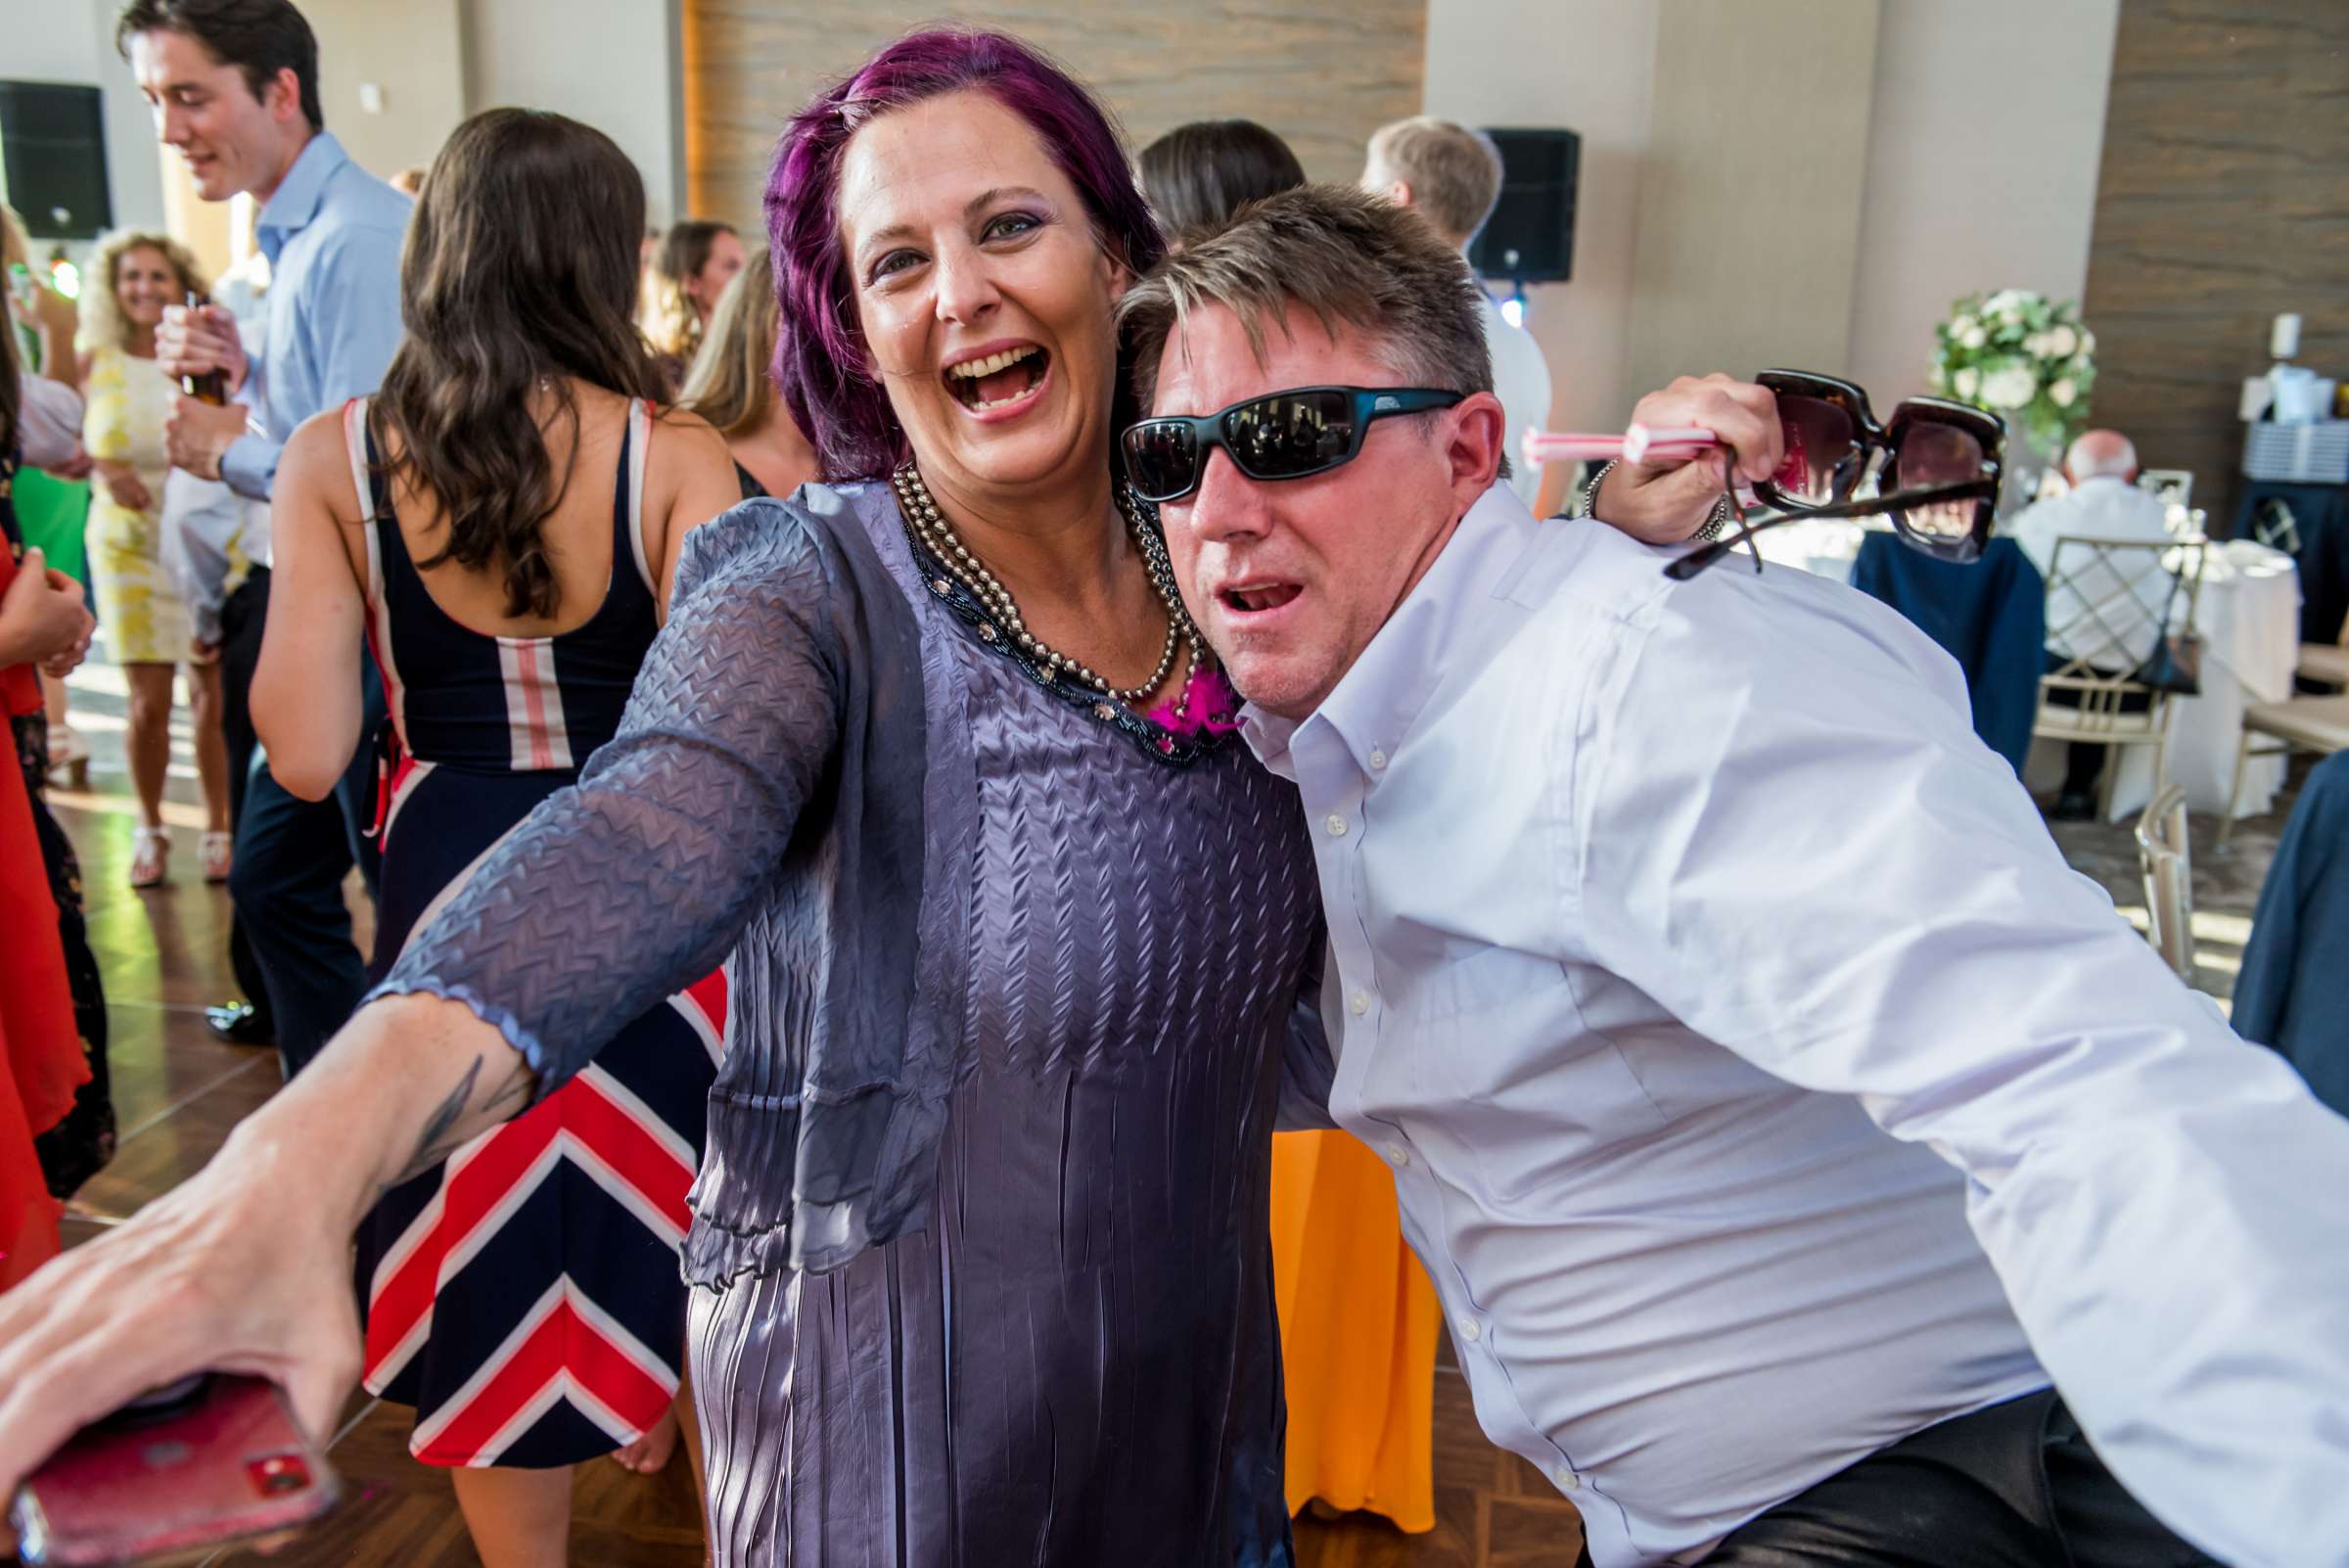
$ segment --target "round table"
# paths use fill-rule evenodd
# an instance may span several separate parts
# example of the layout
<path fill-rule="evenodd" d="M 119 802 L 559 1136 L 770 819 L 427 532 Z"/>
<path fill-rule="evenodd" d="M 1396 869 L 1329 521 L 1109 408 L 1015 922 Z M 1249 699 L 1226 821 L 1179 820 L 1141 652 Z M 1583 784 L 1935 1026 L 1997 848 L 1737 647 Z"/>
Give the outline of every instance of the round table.
<path fill-rule="evenodd" d="M 2163 752 L 2168 778 L 2184 786 L 2189 809 L 2217 813 L 2227 809 L 2240 739 L 2243 711 L 2249 703 L 2282 701 L 2292 694 L 2300 632 L 2301 587 L 2292 557 L 2245 539 L 2213 544 L 2206 559 L 2194 623 L 2203 640 L 2200 696 L 2175 699 Z M 2113 783 L 2111 819 L 2118 820 L 2143 807 L 2151 797 L 2154 773 L 2151 747 L 2122 748 L 2121 771 Z M 2285 760 L 2280 756 L 2255 759 L 2246 769 L 2236 816 L 2264 814 L 2284 779 Z"/>

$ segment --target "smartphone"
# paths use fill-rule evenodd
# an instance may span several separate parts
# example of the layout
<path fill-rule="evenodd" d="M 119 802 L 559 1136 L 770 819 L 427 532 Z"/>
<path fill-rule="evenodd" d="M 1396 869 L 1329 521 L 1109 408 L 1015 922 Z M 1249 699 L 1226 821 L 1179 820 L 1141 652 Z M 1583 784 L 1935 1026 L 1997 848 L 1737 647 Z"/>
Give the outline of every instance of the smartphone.
<path fill-rule="evenodd" d="M 69 1568 L 197 1563 L 225 1545 L 273 1546 L 327 1513 L 339 1499 L 340 1486 L 320 1448 L 301 1432 L 281 1390 L 269 1380 L 208 1372 L 155 1391 L 76 1434 L 22 1485 L 11 1512 L 23 1564 Z"/>

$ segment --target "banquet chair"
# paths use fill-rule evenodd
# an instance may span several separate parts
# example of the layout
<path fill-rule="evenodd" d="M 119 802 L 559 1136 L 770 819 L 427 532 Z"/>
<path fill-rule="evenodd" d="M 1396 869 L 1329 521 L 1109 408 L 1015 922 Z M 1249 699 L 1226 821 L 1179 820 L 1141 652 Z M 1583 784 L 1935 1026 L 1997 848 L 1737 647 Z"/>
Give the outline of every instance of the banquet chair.
<path fill-rule="evenodd" d="M 2190 988 L 2195 980 L 2190 852 L 2185 787 L 2172 783 L 2161 790 L 2146 807 L 2135 828 L 2148 914 L 2148 939 L 2162 958 Z"/>
<path fill-rule="evenodd" d="M 2349 750 L 2349 695 L 2295 697 L 2281 702 L 2254 704 L 2245 709 L 2229 805 L 2216 845 L 2224 853 L 2231 841 L 2235 809 L 2249 761 L 2255 757 L 2280 756 L 2299 750 L 2327 756 Z"/>
<path fill-rule="evenodd" d="M 2345 621 L 2340 641 L 2334 644 L 2305 643 L 2300 645 L 2295 673 L 2301 682 L 2341 690 L 2349 687 L 2349 623 Z"/>
<path fill-rule="evenodd" d="M 2207 541 L 2120 539 L 2066 535 L 2056 538 L 2046 576 L 2046 645 L 2075 651 L 2042 677 L 2033 737 L 2105 745 L 2110 750 L 2148 745 L 2154 750 L 2156 796 L 2167 782 L 2165 748 L 2174 694 L 2146 686 L 2135 678 L 2137 667 L 2165 634 L 2188 634 L 2194 627 Z M 2108 757 L 2099 787 L 2098 819 L 2109 819 L 2111 797 L 2121 768 Z M 2115 653 L 2132 667 L 2126 674 L 2112 670 Z M 2170 609 L 2174 584 L 2178 608 Z"/>

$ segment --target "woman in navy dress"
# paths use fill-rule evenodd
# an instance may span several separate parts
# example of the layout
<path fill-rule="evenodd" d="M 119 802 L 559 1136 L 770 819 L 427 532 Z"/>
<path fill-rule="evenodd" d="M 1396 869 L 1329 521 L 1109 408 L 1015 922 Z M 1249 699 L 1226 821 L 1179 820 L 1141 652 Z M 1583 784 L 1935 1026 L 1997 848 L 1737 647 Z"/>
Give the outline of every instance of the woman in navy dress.
<path fill-rule="evenodd" d="M 735 498 L 725 446 L 703 423 L 656 412 L 657 374 L 626 320 L 643 198 L 632 166 L 603 135 L 559 116 L 502 110 L 467 122 L 438 161 L 414 219 L 402 273 L 406 341 L 380 392 L 299 432 L 282 466 L 273 609 L 255 686 L 255 711 L 274 772 L 296 793 L 322 797 L 360 739 L 355 696 L 362 635 L 381 670 L 392 728 L 379 820 L 385 848 L 374 969 L 379 977 L 489 853 L 614 733 L 663 614 L 667 574 L 684 530 Z M 534 1108 L 386 1193 L 358 1233 L 357 1282 L 365 1310 L 364 1385 L 418 1412 L 410 1449 L 422 1462 L 449 1467 L 483 1560 L 491 1567 L 563 1561 L 573 1464 L 615 1452 L 651 1468 L 674 1440 L 686 1296 L 676 1263 L 723 1024 L 723 983 L 715 974 L 624 1024 L 593 1069 Z M 600 247 L 575 224 L 579 209 L 610 215 Z"/>

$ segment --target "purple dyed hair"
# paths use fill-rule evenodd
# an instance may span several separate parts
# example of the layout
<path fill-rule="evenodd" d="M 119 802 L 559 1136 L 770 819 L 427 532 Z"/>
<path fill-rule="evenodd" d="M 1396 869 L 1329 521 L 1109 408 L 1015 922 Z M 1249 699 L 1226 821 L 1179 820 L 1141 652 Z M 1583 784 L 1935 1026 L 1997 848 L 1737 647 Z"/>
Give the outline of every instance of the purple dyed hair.
<path fill-rule="evenodd" d="M 792 413 L 815 448 L 822 478 L 842 481 L 879 477 L 906 458 L 908 446 L 882 386 L 869 374 L 839 228 L 838 190 L 841 159 L 854 132 L 883 115 L 946 93 L 983 90 L 1029 123 L 1081 197 L 1100 246 L 1138 277 L 1165 254 L 1160 229 L 1134 180 L 1115 122 L 1087 90 L 1035 47 L 1001 32 L 940 27 L 916 31 L 885 47 L 848 77 L 817 95 L 789 122 L 779 141 L 764 201 L 780 311 L 773 376 Z M 1116 377 L 1120 427 L 1131 418 L 1125 364 Z"/>

